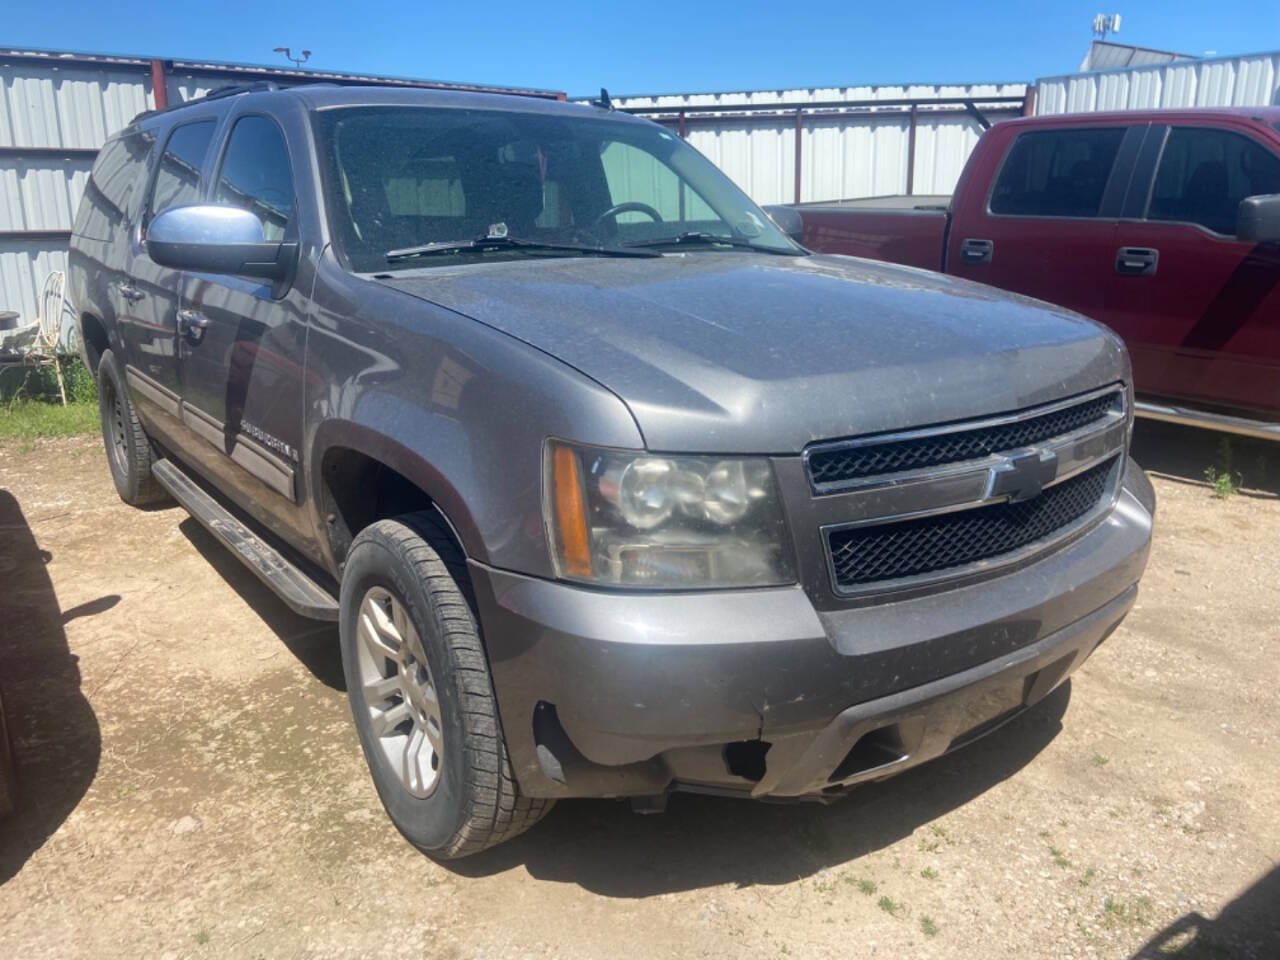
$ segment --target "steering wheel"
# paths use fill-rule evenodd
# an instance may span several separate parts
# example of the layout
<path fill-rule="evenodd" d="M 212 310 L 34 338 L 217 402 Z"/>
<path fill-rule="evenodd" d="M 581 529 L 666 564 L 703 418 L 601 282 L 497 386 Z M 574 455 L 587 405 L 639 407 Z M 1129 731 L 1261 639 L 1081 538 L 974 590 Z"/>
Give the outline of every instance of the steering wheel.
<path fill-rule="evenodd" d="M 614 218 L 624 213 L 631 212 L 643 213 L 655 222 L 662 223 L 663 219 L 660 213 L 653 207 L 645 203 L 636 201 L 630 201 L 614 205 L 602 212 L 595 220 L 593 225 L 598 225 L 607 219 Z"/>

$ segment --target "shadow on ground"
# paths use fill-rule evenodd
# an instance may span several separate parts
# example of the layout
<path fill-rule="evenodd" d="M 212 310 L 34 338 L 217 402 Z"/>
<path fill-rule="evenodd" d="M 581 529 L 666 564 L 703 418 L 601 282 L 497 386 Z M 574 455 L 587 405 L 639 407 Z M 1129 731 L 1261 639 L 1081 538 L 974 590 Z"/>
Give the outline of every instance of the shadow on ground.
<path fill-rule="evenodd" d="M 444 865 L 462 876 L 483 876 L 523 865 L 537 879 L 573 883 L 602 896 L 633 899 L 730 883 L 739 886 L 783 884 L 849 862 L 894 843 L 1015 774 L 1045 748 L 1057 734 L 1071 695 L 1069 681 L 1033 708 L 976 744 L 881 783 L 866 785 L 835 805 L 783 804 L 676 794 L 664 815 L 641 816 L 619 801 L 581 800 L 561 801 L 546 820 L 524 835 L 484 853 Z"/>
<path fill-rule="evenodd" d="M 14 752 L 16 777 L 15 808 L 11 816 L 0 821 L 0 884 L 13 877 L 77 806 L 97 773 L 101 751 L 101 735 L 96 717 L 83 691 L 77 658 L 70 653 L 63 625 L 72 619 L 95 615 L 113 607 L 121 599 L 114 595 L 101 597 L 65 612 L 60 609 L 47 568 L 53 556 L 41 549 L 17 501 L 8 491 L 0 490 L 0 647 L 0 698 Z"/>
<path fill-rule="evenodd" d="M 1134 955 L 1133 960 L 1154 960 L 1173 957 L 1182 960 L 1206 960 L 1229 957 L 1241 960 L 1272 960 L 1280 956 L 1280 867 L 1276 867 L 1226 905 L 1214 920 L 1195 913 L 1185 915 L 1158 933 Z"/>
<path fill-rule="evenodd" d="M 1205 470 L 1211 467 L 1220 472 L 1229 470 L 1246 494 L 1280 497 L 1280 443 L 1244 437 L 1139 418 L 1136 422 L 1132 447 L 1132 456 L 1146 470 L 1169 478 L 1204 484 L 1206 480 Z"/>
<path fill-rule="evenodd" d="M 277 636 L 288 650 L 321 682 L 333 689 L 346 692 L 341 660 L 337 624 L 314 620 L 295 613 L 218 539 L 193 518 L 188 517 L 179 524 L 179 529 L 215 572 L 235 590 Z"/>

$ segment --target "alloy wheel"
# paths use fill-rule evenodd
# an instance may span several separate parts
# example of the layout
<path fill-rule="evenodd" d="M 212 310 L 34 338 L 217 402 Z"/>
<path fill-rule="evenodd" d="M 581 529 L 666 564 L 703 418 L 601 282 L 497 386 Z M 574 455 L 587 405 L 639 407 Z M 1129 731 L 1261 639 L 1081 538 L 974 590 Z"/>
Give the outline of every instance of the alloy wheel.
<path fill-rule="evenodd" d="M 360 687 L 372 732 L 387 762 L 398 775 L 404 788 L 414 797 L 428 797 L 437 786 L 443 762 L 443 726 L 439 700 L 420 637 L 404 604 L 381 586 L 368 589 L 360 605 L 357 628 Z"/>

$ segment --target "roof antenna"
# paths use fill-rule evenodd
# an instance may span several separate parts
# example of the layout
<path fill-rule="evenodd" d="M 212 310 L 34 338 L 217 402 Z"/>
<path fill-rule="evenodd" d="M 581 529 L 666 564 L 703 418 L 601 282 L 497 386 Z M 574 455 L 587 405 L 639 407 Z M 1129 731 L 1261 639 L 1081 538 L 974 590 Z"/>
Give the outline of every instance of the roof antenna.
<path fill-rule="evenodd" d="M 608 92 L 606 88 L 602 86 L 600 90 L 600 95 L 599 99 L 591 101 L 593 105 L 612 111 L 615 109 Z"/>

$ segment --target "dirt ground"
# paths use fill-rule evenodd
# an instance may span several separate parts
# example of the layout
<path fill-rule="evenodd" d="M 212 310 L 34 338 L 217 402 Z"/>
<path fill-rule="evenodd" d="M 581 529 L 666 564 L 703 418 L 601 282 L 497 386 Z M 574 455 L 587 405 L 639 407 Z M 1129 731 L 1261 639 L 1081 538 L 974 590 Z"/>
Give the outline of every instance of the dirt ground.
<path fill-rule="evenodd" d="M 345 702 L 334 628 L 297 618 L 178 508 L 134 512 L 116 499 L 97 438 L 0 447 L 0 676 L 22 787 L 18 812 L 0 823 L 0 957 L 446 957 L 450 958 L 597 957 L 1280 957 L 1280 451 L 1235 441 L 1232 460 L 1250 489 L 1224 500 L 1211 497 L 1202 470 L 1219 456 L 1217 436 L 1141 423 L 1134 453 L 1153 475 L 1160 498 L 1155 547 L 1136 610 L 1066 687 L 1010 725 L 967 749 L 823 808 L 676 796 L 664 816 L 642 817 L 611 801 L 564 802 L 527 836 L 471 860 L 440 866 L 408 847 L 385 818 L 364 768 Z"/>

